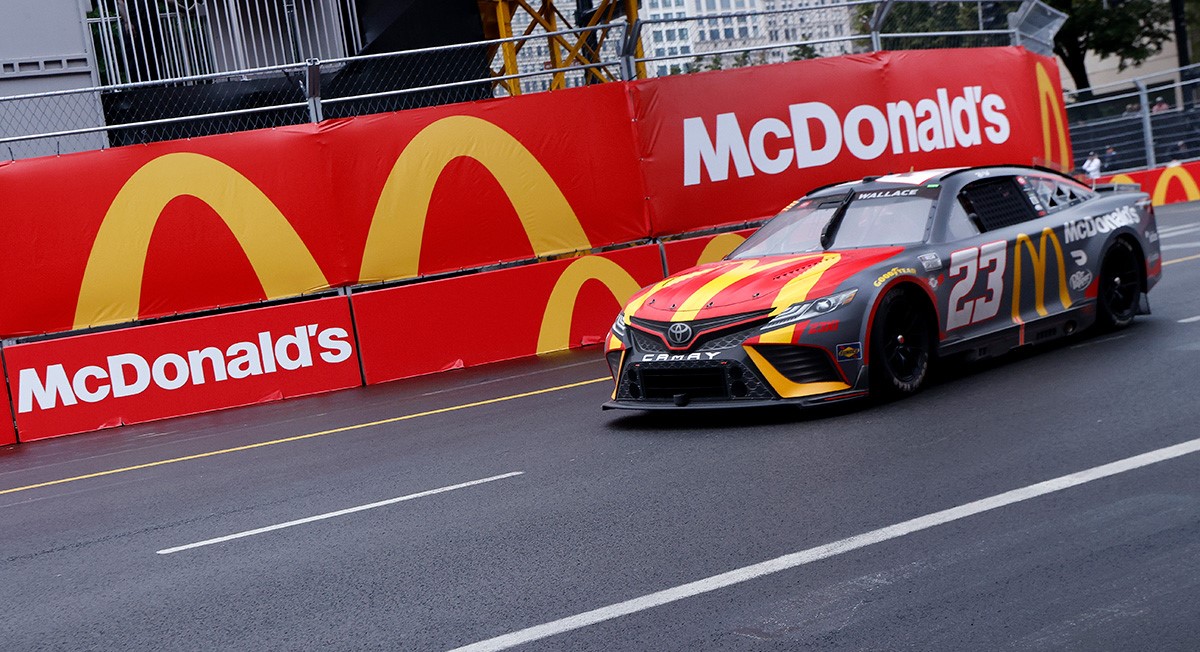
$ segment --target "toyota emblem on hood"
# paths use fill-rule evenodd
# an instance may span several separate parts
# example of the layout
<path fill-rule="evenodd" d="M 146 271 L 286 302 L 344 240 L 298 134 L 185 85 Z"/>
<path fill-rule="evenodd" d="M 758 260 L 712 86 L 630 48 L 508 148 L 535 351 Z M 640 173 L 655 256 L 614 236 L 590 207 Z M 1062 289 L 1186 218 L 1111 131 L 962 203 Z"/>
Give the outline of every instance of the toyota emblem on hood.
<path fill-rule="evenodd" d="M 668 329 L 667 334 L 667 338 L 670 343 L 677 346 L 688 343 L 692 338 L 692 328 L 687 323 L 674 323 Z"/>

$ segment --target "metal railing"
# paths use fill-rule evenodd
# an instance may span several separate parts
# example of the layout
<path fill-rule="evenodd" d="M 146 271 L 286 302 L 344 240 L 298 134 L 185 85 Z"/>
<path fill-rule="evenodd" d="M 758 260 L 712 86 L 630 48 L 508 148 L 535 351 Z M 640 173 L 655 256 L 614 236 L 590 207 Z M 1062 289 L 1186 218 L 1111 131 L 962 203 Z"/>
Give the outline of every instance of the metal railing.
<path fill-rule="evenodd" d="M 154 81 L 120 83 L 90 88 L 0 98 L 0 158 L 14 159 L 169 139 L 320 121 L 326 119 L 479 99 L 636 77 L 640 69 L 653 76 L 886 49 L 1007 45 L 1032 36 L 1012 19 L 1030 8 L 1046 7 L 1036 0 L 1001 2 L 978 0 L 849 0 L 789 9 L 650 18 L 630 25 L 620 22 L 549 32 L 536 29 L 512 38 L 364 56 L 337 57 L 227 71 L 218 70 L 225 60 L 181 47 L 162 60 L 182 70 L 203 70 L 207 72 Z M 558 36 L 601 45 L 566 67 L 547 67 L 534 43 L 553 43 Z M 504 51 L 517 56 L 517 73 L 501 75 L 491 64 Z M 200 28 L 180 17 L 176 35 L 188 37 Z M 115 53 L 123 47 L 115 35 L 107 47 Z M 110 65 L 125 71 L 140 69 L 122 61 Z M 96 17 L 103 33 L 111 16 Z M 323 0 L 328 4 L 355 0 Z M 102 61 L 118 61 L 104 54 Z"/>
<path fill-rule="evenodd" d="M 1200 158 L 1200 64 L 1065 93 L 1069 130 L 1076 158 L 1081 161 L 1093 152 L 1101 158 L 1103 173 L 1107 174 L 1163 165 L 1173 161 L 1186 161 Z"/>
<path fill-rule="evenodd" d="M 109 85 L 177 78 L 294 63 L 310 58 L 340 58 L 359 52 L 363 44 L 357 20 L 357 0 L 260 0 L 250 3 L 224 2 L 208 0 L 140 2 L 121 0 L 92 0 L 88 21 L 96 53 L 101 85 Z"/>

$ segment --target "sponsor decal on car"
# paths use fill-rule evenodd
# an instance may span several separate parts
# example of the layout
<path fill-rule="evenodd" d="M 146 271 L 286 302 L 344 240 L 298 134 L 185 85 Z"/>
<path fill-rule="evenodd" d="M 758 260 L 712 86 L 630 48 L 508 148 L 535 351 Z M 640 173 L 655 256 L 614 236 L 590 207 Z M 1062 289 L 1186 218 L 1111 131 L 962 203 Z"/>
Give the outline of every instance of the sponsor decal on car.
<path fill-rule="evenodd" d="M 839 326 L 839 320 L 830 320 L 832 321 L 812 322 L 807 331 L 810 334 L 829 332 L 836 331 Z"/>
<path fill-rule="evenodd" d="M 1076 265 L 1081 266 L 1081 267 L 1087 264 L 1088 260 L 1088 257 L 1085 251 L 1081 250 L 1072 250 L 1070 253 Z"/>
<path fill-rule="evenodd" d="M 865 192 L 855 195 L 855 199 L 858 200 L 884 198 L 907 196 L 915 196 L 920 190 L 914 187 L 913 189 L 904 189 L 884 191 Z"/>
<path fill-rule="evenodd" d="M 846 149 L 856 158 L 866 161 L 874 160 L 890 148 L 893 154 L 911 153 L 980 146 L 984 140 L 997 145 L 1007 142 L 1012 132 L 1005 99 L 996 93 L 983 93 L 983 86 L 966 86 L 954 97 L 947 88 L 937 88 L 933 97 L 888 102 L 882 107 L 866 104 L 855 106 L 843 115 L 824 102 L 805 102 L 788 105 L 786 119 L 765 117 L 744 130 L 736 113 L 718 113 L 712 133 L 701 116 L 683 119 L 684 143 L 684 186 L 700 185 L 702 167 L 713 183 L 729 179 L 731 162 L 738 178 L 745 178 L 760 173 L 775 175 L 792 168 L 802 169 L 828 165 Z M 773 151 L 768 139 L 783 141 L 789 145 Z"/>
<path fill-rule="evenodd" d="M 1013 254 L 1014 262 L 1012 316 L 1013 323 L 1020 324 L 1025 323 L 1021 316 L 1022 308 L 1022 262 L 1025 258 L 1024 253 L 1028 254 L 1034 276 L 1035 309 L 1040 317 L 1049 315 L 1045 305 L 1046 290 L 1049 286 L 1046 280 L 1047 265 L 1054 260 L 1058 282 L 1059 301 L 1063 309 L 1068 309 L 1073 305 L 1067 287 L 1068 282 L 1063 249 L 1057 237 L 1052 229 L 1046 227 L 1041 233 L 1036 247 L 1030 235 L 1019 233 Z M 1052 252 L 1054 257 L 1049 257 Z"/>
<path fill-rule="evenodd" d="M 839 361 L 859 360 L 862 356 L 862 347 L 860 342 L 851 342 L 853 343 L 838 344 L 836 347 L 836 356 Z"/>
<path fill-rule="evenodd" d="M 898 276 L 905 274 L 915 274 L 917 269 L 911 268 L 900 268 L 896 267 L 883 274 L 874 281 L 874 286 L 879 287 L 889 280 Z"/>
<path fill-rule="evenodd" d="M 1069 284 L 1074 291 L 1079 291 L 1087 287 L 1092 283 L 1093 275 L 1089 270 L 1078 270 L 1071 275 Z"/>
<path fill-rule="evenodd" d="M 1145 232 L 1145 236 L 1148 242 L 1154 243 L 1159 241 L 1159 233 L 1155 230 L 1148 230 Z"/>
<path fill-rule="evenodd" d="M 1140 216 L 1135 208 L 1129 206 L 1124 206 L 1109 213 L 1096 217 L 1088 217 L 1071 221 L 1064 223 L 1064 237 L 1067 244 L 1077 241 L 1084 240 L 1098 234 L 1107 233 L 1121 227 L 1140 224 Z"/>
<path fill-rule="evenodd" d="M 721 354 L 721 350 L 714 352 L 696 352 L 688 354 L 667 354 L 663 353 L 657 354 L 645 354 L 641 357 L 640 362 L 686 361 L 701 360 L 711 360 Z"/>
<path fill-rule="evenodd" d="M 942 268 L 942 263 L 937 253 L 927 253 L 919 255 L 918 259 L 922 265 L 923 269 L 927 272 L 935 271 Z"/>

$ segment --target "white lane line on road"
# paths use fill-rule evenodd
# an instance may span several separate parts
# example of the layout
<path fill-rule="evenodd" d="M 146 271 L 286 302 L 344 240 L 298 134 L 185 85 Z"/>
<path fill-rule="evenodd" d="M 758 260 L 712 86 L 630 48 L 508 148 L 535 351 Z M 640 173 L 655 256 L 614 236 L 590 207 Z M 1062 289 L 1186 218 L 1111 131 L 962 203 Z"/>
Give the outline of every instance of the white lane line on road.
<path fill-rule="evenodd" d="M 635 613 L 811 563 L 913 533 L 1122 473 L 1200 451 L 1200 438 L 1010 491 L 847 538 L 632 599 L 457 648 L 450 652 L 495 652 Z"/>
<path fill-rule="evenodd" d="M 1157 229 L 1161 237 L 1173 237 L 1193 232 L 1200 231 L 1200 225 L 1196 225 L 1182 225 Z"/>
<path fill-rule="evenodd" d="M 1178 320 L 1177 319 L 1178 323 L 1191 323 L 1200 321 L 1200 316 L 1195 316 L 1193 317 Z"/>
<path fill-rule="evenodd" d="M 504 474 L 421 492 L 327 513 L 251 530 L 157 551 L 158 555 L 165 555 L 274 531 L 394 504 L 513 477 L 523 475 L 523 470 Z"/>

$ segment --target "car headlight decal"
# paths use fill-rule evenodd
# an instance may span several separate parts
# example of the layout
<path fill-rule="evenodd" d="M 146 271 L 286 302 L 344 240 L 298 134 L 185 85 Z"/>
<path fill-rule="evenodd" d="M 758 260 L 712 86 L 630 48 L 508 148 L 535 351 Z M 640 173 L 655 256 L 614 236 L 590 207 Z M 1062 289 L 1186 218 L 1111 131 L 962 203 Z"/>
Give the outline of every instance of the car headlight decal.
<path fill-rule="evenodd" d="M 764 325 L 761 330 L 765 332 L 793 324 L 808 319 L 828 314 L 842 306 L 849 304 L 856 295 L 857 289 L 853 289 L 813 300 L 809 300 L 791 305 Z"/>
<path fill-rule="evenodd" d="M 624 343 L 626 341 L 627 333 L 627 327 L 624 321 L 626 317 L 622 311 L 618 315 L 613 326 L 612 325 L 611 332 Z"/>

